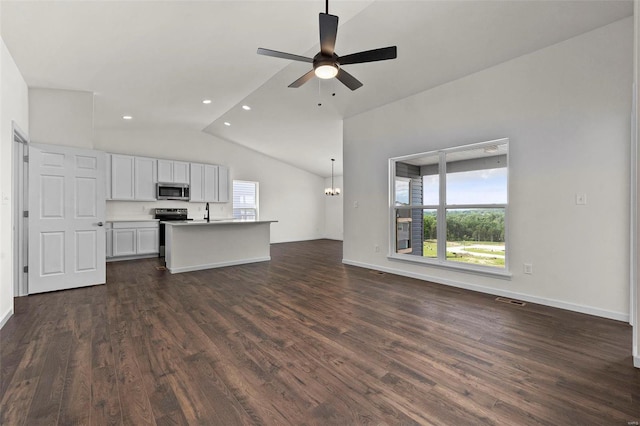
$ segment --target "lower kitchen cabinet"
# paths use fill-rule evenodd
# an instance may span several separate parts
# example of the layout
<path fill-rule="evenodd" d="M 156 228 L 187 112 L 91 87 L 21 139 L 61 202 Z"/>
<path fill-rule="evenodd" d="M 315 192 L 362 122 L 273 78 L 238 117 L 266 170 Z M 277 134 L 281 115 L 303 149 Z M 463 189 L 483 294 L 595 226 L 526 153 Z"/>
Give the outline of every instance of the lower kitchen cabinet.
<path fill-rule="evenodd" d="M 113 223 L 111 222 L 106 222 L 105 226 L 106 234 L 106 257 L 109 258 L 113 256 L 113 232 L 112 227 Z"/>
<path fill-rule="evenodd" d="M 142 228 L 136 229 L 137 254 L 155 254 L 159 253 L 159 229 L 157 226 L 154 228 Z"/>
<path fill-rule="evenodd" d="M 133 255 L 137 254 L 136 243 L 136 229 L 113 229 L 113 257 L 122 256 Z"/>
<path fill-rule="evenodd" d="M 159 223 L 156 221 L 137 221 L 125 222 L 111 222 L 111 229 L 107 228 L 107 255 L 113 258 L 125 256 L 134 256 L 154 254 L 159 254 Z M 111 232 L 111 244 L 109 244 L 109 235 Z"/>

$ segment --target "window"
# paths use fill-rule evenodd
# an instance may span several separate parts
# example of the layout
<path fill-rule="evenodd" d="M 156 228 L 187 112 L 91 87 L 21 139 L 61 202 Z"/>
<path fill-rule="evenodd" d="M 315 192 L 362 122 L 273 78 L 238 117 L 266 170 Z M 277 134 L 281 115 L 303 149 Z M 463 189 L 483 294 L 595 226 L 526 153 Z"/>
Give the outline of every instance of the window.
<path fill-rule="evenodd" d="M 507 270 L 506 230 L 508 199 L 508 138 L 466 146 L 390 159 L 391 217 L 391 257 L 457 268 L 505 274 Z"/>
<path fill-rule="evenodd" d="M 258 218 L 258 182 L 234 180 L 233 183 L 233 214 L 234 218 L 246 220 L 254 220 Z"/>

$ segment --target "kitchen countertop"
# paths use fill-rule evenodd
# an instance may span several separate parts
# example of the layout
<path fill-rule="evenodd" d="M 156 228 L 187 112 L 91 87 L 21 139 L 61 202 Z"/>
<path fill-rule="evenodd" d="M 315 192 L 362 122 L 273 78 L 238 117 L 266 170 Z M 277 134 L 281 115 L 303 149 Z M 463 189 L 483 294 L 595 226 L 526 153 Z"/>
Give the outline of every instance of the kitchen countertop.
<path fill-rule="evenodd" d="M 205 220 L 174 221 L 162 221 L 161 223 L 166 225 L 177 226 L 199 226 L 216 225 L 237 224 L 235 225 L 248 224 L 270 223 L 279 222 L 276 220 L 248 220 L 229 218 L 221 218 L 219 219 L 212 219 L 208 222 Z"/>
<path fill-rule="evenodd" d="M 131 217 L 133 218 L 109 218 L 104 221 L 109 222 L 145 222 L 152 221 L 159 222 L 159 219 L 150 218 L 146 217 L 138 218 Z"/>

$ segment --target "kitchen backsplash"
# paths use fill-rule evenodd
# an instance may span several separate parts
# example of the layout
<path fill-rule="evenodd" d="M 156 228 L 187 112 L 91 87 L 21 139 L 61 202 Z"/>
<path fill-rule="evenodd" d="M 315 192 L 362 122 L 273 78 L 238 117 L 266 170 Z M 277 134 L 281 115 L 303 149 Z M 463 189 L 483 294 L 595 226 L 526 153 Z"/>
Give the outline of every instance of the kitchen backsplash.
<path fill-rule="evenodd" d="M 188 208 L 188 217 L 196 220 L 204 218 L 205 214 L 205 203 L 197 203 L 165 200 L 160 201 L 150 201 L 146 202 L 138 201 L 106 201 L 106 219 L 134 219 L 153 218 L 155 208 Z M 233 216 L 232 203 L 210 203 L 210 218 L 228 218 Z"/>

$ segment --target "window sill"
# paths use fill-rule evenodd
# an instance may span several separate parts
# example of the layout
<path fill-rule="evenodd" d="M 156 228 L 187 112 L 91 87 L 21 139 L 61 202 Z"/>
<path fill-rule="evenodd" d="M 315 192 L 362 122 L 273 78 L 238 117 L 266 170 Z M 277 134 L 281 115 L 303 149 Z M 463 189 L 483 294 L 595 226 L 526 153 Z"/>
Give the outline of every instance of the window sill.
<path fill-rule="evenodd" d="M 396 253 L 392 253 L 386 257 L 391 260 L 399 261 L 436 267 L 457 272 L 464 272 L 510 280 L 513 275 L 506 269 L 500 269 L 492 267 L 487 267 L 469 264 L 465 264 L 451 261 L 442 262 L 436 259 L 417 257 L 413 255 L 409 255 Z"/>

